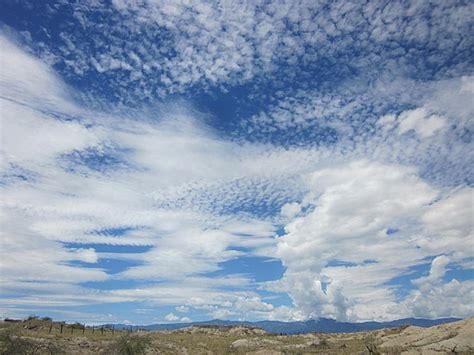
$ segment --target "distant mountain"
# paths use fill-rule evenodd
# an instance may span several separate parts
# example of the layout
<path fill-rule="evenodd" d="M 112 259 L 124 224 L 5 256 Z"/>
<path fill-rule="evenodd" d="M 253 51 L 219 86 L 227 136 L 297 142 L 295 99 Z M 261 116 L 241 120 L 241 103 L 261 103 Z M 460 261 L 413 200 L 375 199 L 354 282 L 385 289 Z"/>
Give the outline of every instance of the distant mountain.
<path fill-rule="evenodd" d="M 295 322 L 267 321 L 259 321 L 255 322 L 243 321 L 211 320 L 202 322 L 182 323 L 155 324 L 144 326 L 132 326 L 133 329 L 142 329 L 151 331 L 170 330 L 174 330 L 194 326 L 238 326 L 259 327 L 270 333 L 293 334 L 298 334 L 314 332 L 327 333 L 342 333 L 377 330 L 377 329 L 398 327 L 405 325 L 412 325 L 422 327 L 427 327 L 462 320 L 458 318 L 445 318 L 432 320 L 428 319 L 409 318 L 386 322 L 364 322 L 358 323 L 340 322 L 333 319 L 321 318 L 316 320 L 301 321 Z M 115 329 L 130 329 L 131 325 L 119 324 L 114 324 Z"/>

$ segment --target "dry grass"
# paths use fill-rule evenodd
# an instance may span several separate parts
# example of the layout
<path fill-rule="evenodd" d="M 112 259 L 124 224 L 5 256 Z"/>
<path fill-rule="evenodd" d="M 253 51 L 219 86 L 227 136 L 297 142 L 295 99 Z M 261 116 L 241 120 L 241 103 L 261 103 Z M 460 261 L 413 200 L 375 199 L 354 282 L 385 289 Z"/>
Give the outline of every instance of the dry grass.
<path fill-rule="evenodd" d="M 461 343 L 454 350 L 461 354 L 474 353 L 472 341 L 474 334 L 470 338 L 465 334 L 470 334 L 473 321 L 461 324 L 445 325 L 439 329 L 439 337 L 436 326 L 428 330 L 414 327 L 403 327 L 378 331 L 343 334 L 312 334 L 285 336 L 266 333 L 260 329 L 221 327 L 194 327 L 173 331 L 129 333 L 125 331 L 100 330 L 96 328 L 67 325 L 63 324 L 63 333 L 60 332 L 61 323 L 37 319 L 31 319 L 17 323 L 0 323 L 0 354 L 7 354 L 167 354 L 310 354 L 314 353 L 327 354 L 399 354 L 408 350 L 424 354 L 428 346 L 443 353 L 449 352 L 449 347 L 465 338 L 471 344 Z M 418 340 L 424 337 L 423 332 L 429 335 L 429 344 L 421 346 Z M 418 343 L 414 342 L 406 344 L 406 339 L 416 339 Z"/>

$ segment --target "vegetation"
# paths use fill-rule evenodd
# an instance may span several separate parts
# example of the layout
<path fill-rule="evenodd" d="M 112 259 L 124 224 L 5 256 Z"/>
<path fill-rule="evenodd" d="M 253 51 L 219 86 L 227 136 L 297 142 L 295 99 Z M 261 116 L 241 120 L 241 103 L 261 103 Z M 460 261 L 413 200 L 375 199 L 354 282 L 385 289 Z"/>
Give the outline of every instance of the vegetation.
<path fill-rule="evenodd" d="M 111 327 L 92 327 L 77 323 L 69 324 L 36 317 L 30 317 L 25 321 L 6 320 L 0 323 L 0 354 L 102 354 L 115 355 L 170 354 L 186 353 L 193 354 L 245 354 L 259 352 L 263 354 L 309 354 L 313 353 L 336 354 L 400 354 L 407 351 L 435 350 L 440 353 L 472 354 L 474 349 L 474 319 L 428 328 L 404 327 L 367 332 L 340 334 L 327 334 L 315 333 L 289 336 L 267 333 L 260 328 L 237 327 L 191 327 L 173 331 L 152 332 L 116 330 Z"/>
<path fill-rule="evenodd" d="M 109 349 L 109 354 L 126 355 L 141 355 L 146 353 L 147 348 L 149 348 L 151 344 L 151 340 L 148 336 L 144 336 L 132 335 L 127 334 L 122 336 L 111 345 Z"/>
<path fill-rule="evenodd" d="M 63 354 L 63 351 L 57 348 L 54 344 L 37 342 L 28 338 L 19 336 L 12 331 L 12 329 L 6 329 L 0 333 L 0 354 L 11 355 L 18 355 L 41 354 Z"/>

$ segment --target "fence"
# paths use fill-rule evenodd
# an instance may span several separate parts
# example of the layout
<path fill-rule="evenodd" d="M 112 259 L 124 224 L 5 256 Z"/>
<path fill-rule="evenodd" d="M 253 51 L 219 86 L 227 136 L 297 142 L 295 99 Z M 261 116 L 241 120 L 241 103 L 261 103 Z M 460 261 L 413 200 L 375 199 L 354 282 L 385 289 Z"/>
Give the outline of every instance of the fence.
<path fill-rule="evenodd" d="M 115 325 L 97 326 L 87 326 L 84 324 L 77 324 L 55 323 L 50 323 L 48 334 L 60 333 L 58 334 L 68 334 L 72 335 L 77 334 L 77 335 L 94 334 L 103 335 L 112 334 L 112 335 L 119 331 L 121 333 L 126 332 L 130 333 L 137 332 L 142 332 L 147 330 L 141 328 L 132 326 L 125 328 L 115 329 Z"/>

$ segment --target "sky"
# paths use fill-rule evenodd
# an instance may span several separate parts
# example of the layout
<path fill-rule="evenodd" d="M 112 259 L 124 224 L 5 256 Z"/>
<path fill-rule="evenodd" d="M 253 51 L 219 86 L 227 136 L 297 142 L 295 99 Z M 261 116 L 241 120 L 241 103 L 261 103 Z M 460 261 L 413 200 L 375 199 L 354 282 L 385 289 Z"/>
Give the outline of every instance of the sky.
<path fill-rule="evenodd" d="M 408 317 L 468 317 L 474 315 L 473 172 L 474 55 L 474 3 L 470 1 L 220 1 L 113 0 L 55 1 L 3 0 L 0 6 L 0 186 L 1 192 L 0 317 L 50 316 L 55 319 L 93 324 L 113 322 L 135 324 L 200 321 L 213 319 L 298 321 L 323 317 L 343 321 L 390 320 Z"/>

